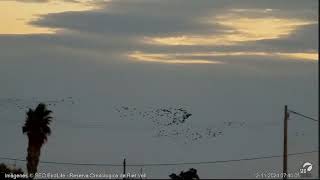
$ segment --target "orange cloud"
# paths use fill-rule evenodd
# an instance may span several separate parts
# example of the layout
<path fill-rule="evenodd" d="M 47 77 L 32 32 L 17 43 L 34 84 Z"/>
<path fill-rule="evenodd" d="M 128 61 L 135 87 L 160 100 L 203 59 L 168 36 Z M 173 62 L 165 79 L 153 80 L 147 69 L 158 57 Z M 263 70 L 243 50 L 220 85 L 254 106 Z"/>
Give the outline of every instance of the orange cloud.
<path fill-rule="evenodd" d="M 305 25 L 314 24 L 318 22 L 300 20 L 298 19 L 288 19 L 272 17 L 261 17 L 257 18 L 251 17 L 238 17 L 233 14 L 223 15 L 214 17 L 213 20 L 205 20 L 205 23 L 222 25 L 226 28 L 225 33 L 218 34 L 214 35 L 183 35 L 179 36 L 159 37 L 144 37 L 143 42 L 151 44 L 169 45 L 173 46 L 180 45 L 232 45 L 243 42 L 250 41 L 254 41 L 266 39 L 276 39 L 281 37 L 290 35 L 294 31 L 301 26 Z"/>
<path fill-rule="evenodd" d="M 218 61 L 213 61 L 202 59 L 190 59 L 184 58 L 184 59 L 173 54 L 161 54 L 145 53 L 138 51 L 136 51 L 129 54 L 127 56 L 135 60 L 147 62 L 168 63 L 166 64 L 222 64 L 222 62 Z"/>
<path fill-rule="evenodd" d="M 286 58 L 298 60 L 309 60 L 314 61 L 318 60 L 318 53 L 285 53 L 275 52 L 277 53 L 269 52 L 213 52 L 204 52 L 198 53 L 200 52 L 184 53 L 147 53 L 139 51 L 135 51 L 128 54 L 128 57 L 134 60 L 148 62 L 166 63 L 177 64 L 222 64 L 225 62 L 211 60 L 211 58 L 218 57 L 241 56 L 262 56 L 269 57 Z"/>
<path fill-rule="evenodd" d="M 34 21 L 38 19 L 40 15 L 45 15 L 51 13 L 57 13 L 69 11 L 84 11 L 93 9 L 98 8 L 91 4 L 86 0 L 80 0 L 79 3 L 75 3 L 66 1 L 55 0 L 51 0 L 51 1 L 39 3 L 34 2 L 30 2 L 26 3 L 14 1 L 0 1 L 0 15 L 1 19 L 0 30 L 0 34 L 38 34 L 43 33 L 50 34 L 55 33 L 57 29 L 39 27 L 31 25 L 30 22 Z"/>

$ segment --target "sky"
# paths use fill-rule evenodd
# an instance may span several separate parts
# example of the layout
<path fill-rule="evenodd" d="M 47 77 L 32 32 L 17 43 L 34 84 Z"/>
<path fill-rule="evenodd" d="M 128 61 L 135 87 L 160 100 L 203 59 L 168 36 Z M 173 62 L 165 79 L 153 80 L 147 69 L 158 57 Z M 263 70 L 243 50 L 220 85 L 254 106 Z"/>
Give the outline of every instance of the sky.
<path fill-rule="evenodd" d="M 25 118 L 25 113 L 28 107 L 34 108 L 38 102 L 56 103 L 48 107 L 53 110 L 52 134 L 42 150 L 41 160 L 48 161 L 90 163 L 121 163 L 125 157 L 128 164 L 155 163 L 198 162 L 247 158 L 282 154 L 283 109 L 285 104 L 291 109 L 318 119 L 318 1 L 314 0 L 204 0 L 200 1 L 182 0 L 0 0 L 0 7 L 0 125 L 0 156 L 25 159 L 28 139 L 20 131 Z M 257 172 L 282 172 L 282 158 L 275 158 L 253 161 L 245 161 L 222 164 L 207 164 L 190 166 L 142 167 L 148 178 L 166 178 L 171 174 L 194 167 L 198 170 L 200 178 L 254 178 Z M 318 150 L 318 124 L 292 114 L 289 121 L 288 152 L 292 153 Z M 146 112 L 150 109 L 169 108 L 174 109 L 183 108 L 192 114 L 185 123 L 171 127 L 166 132 L 180 131 L 183 135 L 155 136 L 161 129 L 150 118 L 140 116 L 138 112 Z M 40 164 L 39 172 L 96 172 L 121 173 L 121 167 L 78 167 L 67 165 L 56 165 Z M 317 153 L 289 157 L 289 172 L 297 172 L 305 161 L 313 163 L 312 177 L 318 177 L 318 157 Z M 205 134 L 207 128 L 222 132 L 220 136 L 191 141 L 186 130 Z M 116 108 L 127 106 L 132 114 L 125 108 L 119 113 Z M 138 173 L 140 168 L 133 167 L 130 171 Z M 21 161 L 18 165 L 24 168 L 25 164 Z M 122 118 L 122 112 L 130 114 Z"/>

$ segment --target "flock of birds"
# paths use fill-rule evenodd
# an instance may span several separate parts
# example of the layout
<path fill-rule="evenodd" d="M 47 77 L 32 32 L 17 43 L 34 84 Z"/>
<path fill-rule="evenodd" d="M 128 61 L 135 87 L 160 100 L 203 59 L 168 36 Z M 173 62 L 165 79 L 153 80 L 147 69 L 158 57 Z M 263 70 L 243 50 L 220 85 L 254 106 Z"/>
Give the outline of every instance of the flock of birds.
<path fill-rule="evenodd" d="M 140 111 L 136 108 L 135 107 L 131 108 L 126 106 L 122 106 L 121 108 L 116 108 L 116 112 L 120 113 L 120 118 L 126 118 L 133 119 L 136 114 L 142 118 L 149 119 L 157 125 L 162 126 L 169 126 L 183 124 L 192 114 L 188 113 L 186 109 L 180 108 L 159 108 L 153 109 L 155 108 L 149 108 L 148 110 L 144 111 Z"/>
<path fill-rule="evenodd" d="M 20 111 L 26 111 L 30 108 L 34 109 L 39 103 L 45 103 L 48 107 L 50 110 L 50 107 L 54 107 L 60 104 L 75 104 L 75 100 L 71 97 L 65 97 L 67 98 L 63 98 L 54 100 L 47 100 L 41 101 L 35 98 L 26 99 L 16 98 L 0 98 L 0 112 L 4 110 L 15 108 Z"/>
<path fill-rule="evenodd" d="M 207 139 L 217 138 L 224 135 L 227 131 L 226 130 L 230 128 L 237 128 L 245 126 L 245 122 L 229 121 L 223 122 L 219 124 L 211 125 L 211 127 L 199 128 L 192 125 L 192 114 L 184 108 L 178 107 L 154 108 L 150 107 L 141 109 L 136 107 L 123 106 L 115 108 L 119 114 L 121 119 L 139 120 L 143 120 L 148 122 L 152 122 L 154 133 L 153 137 L 172 138 L 180 138 L 187 142 L 192 142 Z M 75 104 L 75 100 L 71 97 L 66 97 L 59 99 L 51 100 L 47 100 L 41 101 L 35 98 L 26 99 L 12 98 L 0 98 L 0 113 L 9 110 L 15 109 L 22 112 L 26 112 L 30 108 L 34 109 L 39 103 L 45 103 L 48 107 L 50 109 L 58 105 L 67 104 L 71 105 Z M 295 132 L 294 136 L 303 136 L 306 134 L 303 132 Z"/>
<path fill-rule="evenodd" d="M 205 139 L 210 139 L 219 137 L 223 135 L 226 128 L 237 127 L 243 127 L 245 124 L 245 122 L 239 122 L 229 121 L 219 125 L 216 125 L 216 127 L 196 128 L 192 126 L 191 120 L 192 114 L 185 109 L 180 107 L 178 108 L 171 107 L 167 108 L 149 108 L 141 110 L 135 107 L 122 106 L 115 109 L 119 114 L 121 119 L 140 120 L 151 121 L 153 125 L 155 132 L 153 137 L 161 137 L 178 138 L 182 139 L 186 143 L 193 142 Z"/>

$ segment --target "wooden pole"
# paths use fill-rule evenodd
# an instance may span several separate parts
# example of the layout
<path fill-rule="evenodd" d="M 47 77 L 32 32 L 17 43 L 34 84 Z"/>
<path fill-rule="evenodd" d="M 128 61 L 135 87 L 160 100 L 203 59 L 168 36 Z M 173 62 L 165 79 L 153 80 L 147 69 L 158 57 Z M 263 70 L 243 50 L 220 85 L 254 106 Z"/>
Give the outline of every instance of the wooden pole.
<path fill-rule="evenodd" d="M 287 171 L 287 133 L 288 121 L 288 117 L 289 117 L 287 105 L 285 105 L 284 112 L 284 133 L 283 137 L 284 137 L 283 141 L 284 145 L 283 152 L 283 179 L 287 179 L 287 174 L 288 176 Z"/>
<path fill-rule="evenodd" d="M 124 157 L 123 166 L 123 175 L 125 176 L 126 174 L 126 159 Z M 125 177 L 123 179 L 127 179 Z"/>

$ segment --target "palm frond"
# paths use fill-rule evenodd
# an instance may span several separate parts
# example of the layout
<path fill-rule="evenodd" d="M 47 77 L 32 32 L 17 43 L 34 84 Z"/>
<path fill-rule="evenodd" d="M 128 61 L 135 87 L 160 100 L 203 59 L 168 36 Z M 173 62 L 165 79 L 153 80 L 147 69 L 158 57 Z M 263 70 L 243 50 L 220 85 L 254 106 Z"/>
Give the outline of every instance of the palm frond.
<path fill-rule="evenodd" d="M 30 141 L 31 138 L 34 142 L 36 142 L 42 144 L 47 141 L 47 136 L 51 134 L 51 130 L 49 126 L 53 118 L 49 115 L 53 112 L 46 108 L 46 106 L 44 103 L 40 103 L 36 108 L 35 110 L 29 109 L 26 114 L 26 118 L 24 126 L 22 128 L 23 133 L 28 135 Z"/>

